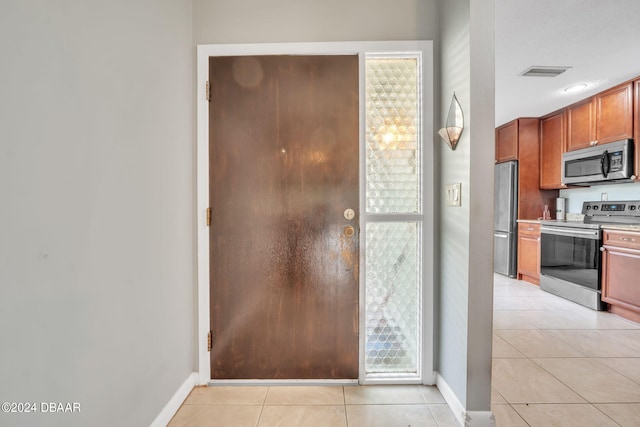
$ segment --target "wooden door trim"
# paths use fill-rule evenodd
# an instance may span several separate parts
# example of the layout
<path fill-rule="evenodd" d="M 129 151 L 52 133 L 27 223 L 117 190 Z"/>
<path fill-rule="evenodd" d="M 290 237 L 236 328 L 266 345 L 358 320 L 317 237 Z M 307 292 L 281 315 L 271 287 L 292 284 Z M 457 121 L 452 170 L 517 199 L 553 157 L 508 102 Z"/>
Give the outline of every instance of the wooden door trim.
<path fill-rule="evenodd" d="M 210 284 L 209 265 L 209 231 L 206 214 L 209 203 L 209 148 L 208 133 L 209 125 L 208 112 L 209 104 L 206 97 L 206 83 L 209 77 L 209 56 L 279 55 L 358 55 L 360 59 L 360 129 L 359 133 L 360 157 L 360 212 L 364 212 L 364 191 L 363 187 L 364 161 L 364 79 L 364 58 L 366 53 L 392 53 L 419 52 L 423 55 L 422 77 L 423 109 L 422 139 L 424 143 L 422 164 L 425 171 L 433 170 L 433 115 L 425 112 L 433 112 L 433 41 L 363 42 L 292 43 L 197 45 L 197 72 L 196 95 L 197 120 L 196 143 L 196 228 L 197 246 L 196 255 L 197 269 L 196 273 L 197 289 L 197 319 L 195 327 L 198 385 L 210 384 L 211 378 L 209 353 L 207 349 L 207 338 L 210 322 L 209 288 Z M 434 367 L 433 292 L 433 256 L 423 256 L 423 349 L 422 353 L 423 379 L 424 384 L 434 384 L 436 379 Z M 423 186 L 424 222 L 422 240 L 424 254 L 433 254 L 433 218 L 434 190 L 432 181 Z M 362 308 L 364 293 L 364 269 L 360 270 L 361 306 Z M 365 245 L 360 241 L 360 264 L 364 264 Z M 364 319 L 360 323 L 362 329 Z"/>

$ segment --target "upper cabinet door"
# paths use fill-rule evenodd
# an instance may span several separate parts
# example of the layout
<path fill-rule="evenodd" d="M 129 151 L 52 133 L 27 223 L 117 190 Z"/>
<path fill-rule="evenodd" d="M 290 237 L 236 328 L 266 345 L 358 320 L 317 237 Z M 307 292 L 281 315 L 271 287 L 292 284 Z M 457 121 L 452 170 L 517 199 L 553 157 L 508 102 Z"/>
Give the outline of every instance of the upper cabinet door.
<path fill-rule="evenodd" d="M 513 121 L 501 126 L 496 129 L 495 146 L 495 159 L 496 163 L 499 163 L 518 159 L 518 120 Z"/>
<path fill-rule="evenodd" d="M 635 165 L 635 174 L 640 176 L 640 78 L 634 82 L 634 104 L 635 102 L 634 111 L 634 131 Z"/>
<path fill-rule="evenodd" d="M 594 145 L 595 137 L 595 108 L 593 98 L 590 98 L 567 107 L 567 151 L 570 151 Z"/>
<path fill-rule="evenodd" d="M 561 172 L 562 154 L 564 150 L 566 129 L 565 114 L 564 110 L 558 113 L 545 117 L 540 120 L 540 189 L 556 189 L 563 188 Z"/>
<path fill-rule="evenodd" d="M 633 138 L 633 83 L 627 83 L 607 90 L 585 100 L 567 107 L 567 151 L 570 151 L 599 144 L 603 144 L 624 139 Z"/>
<path fill-rule="evenodd" d="M 596 114 L 596 140 L 598 144 L 602 144 L 619 140 L 633 138 L 633 83 L 628 83 L 605 91 L 595 96 Z"/>

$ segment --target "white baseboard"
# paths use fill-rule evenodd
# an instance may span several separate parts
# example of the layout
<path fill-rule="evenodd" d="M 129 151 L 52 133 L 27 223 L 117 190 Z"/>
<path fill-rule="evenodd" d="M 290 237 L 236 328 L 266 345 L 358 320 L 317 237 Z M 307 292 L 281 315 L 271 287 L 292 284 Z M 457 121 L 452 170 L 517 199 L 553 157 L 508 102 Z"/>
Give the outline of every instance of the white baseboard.
<path fill-rule="evenodd" d="M 149 427 L 166 427 L 167 425 L 178 410 L 195 385 L 197 385 L 198 379 L 198 374 L 194 372 L 190 374 L 187 378 L 174 394 Z"/>
<path fill-rule="evenodd" d="M 441 375 L 438 372 L 436 383 L 437 387 L 445 400 L 452 411 L 459 425 L 463 427 L 465 418 L 466 412 L 463 405 L 450 387 Z"/>
<path fill-rule="evenodd" d="M 491 411 L 466 411 L 463 404 L 461 403 L 456 395 L 441 375 L 438 372 L 436 385 L 439 390 L 452 411 L 459 425 L 466 427 L 494 427 L 496 426 L 494 417 Z"/>

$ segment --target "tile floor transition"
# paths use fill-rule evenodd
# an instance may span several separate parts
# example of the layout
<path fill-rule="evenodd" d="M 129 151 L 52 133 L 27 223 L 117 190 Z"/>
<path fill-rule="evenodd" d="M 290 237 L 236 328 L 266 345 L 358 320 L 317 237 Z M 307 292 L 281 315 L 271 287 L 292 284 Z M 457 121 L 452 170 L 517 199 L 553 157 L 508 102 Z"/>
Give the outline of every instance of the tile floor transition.
<path fill-rule="evenodd" d="M 576 427 L 605 426 L 640 427 L 640 325 L 606 312 L 596 312 L 542 291 L 537 286 L 496 275 L 494 281 L 494 309 L 492 409 L 498 427 L 541 426 Z M 254 427 L 279 426 L 418 427 L 422 426 L 445 427 L 459 426 L 436 387 L 419 386 L 221 386 L 195 388 L 170 423 L 169 427 L 249 426 Z"/>

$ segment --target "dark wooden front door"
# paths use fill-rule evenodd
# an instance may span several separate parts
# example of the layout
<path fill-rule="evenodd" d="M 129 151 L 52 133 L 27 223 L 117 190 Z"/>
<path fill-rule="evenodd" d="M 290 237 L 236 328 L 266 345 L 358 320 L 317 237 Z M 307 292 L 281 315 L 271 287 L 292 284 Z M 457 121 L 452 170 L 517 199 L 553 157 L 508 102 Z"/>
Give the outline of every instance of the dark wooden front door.
<path fill-rule="evenodd" d="M 358 193 L 358 56 L 252 56 L 252 57 L 210 57 L 210 80 L 212 87 L 209 122 L 210 140 L 210 197 L 212 220 L 210 232 L 211 312 L 212 347 L 211 354 L 212 379 L 352 379 L 358 377 Z M 345 209 L 353 209 L 357 214 L 350 220 L 344 217 Z"/>

